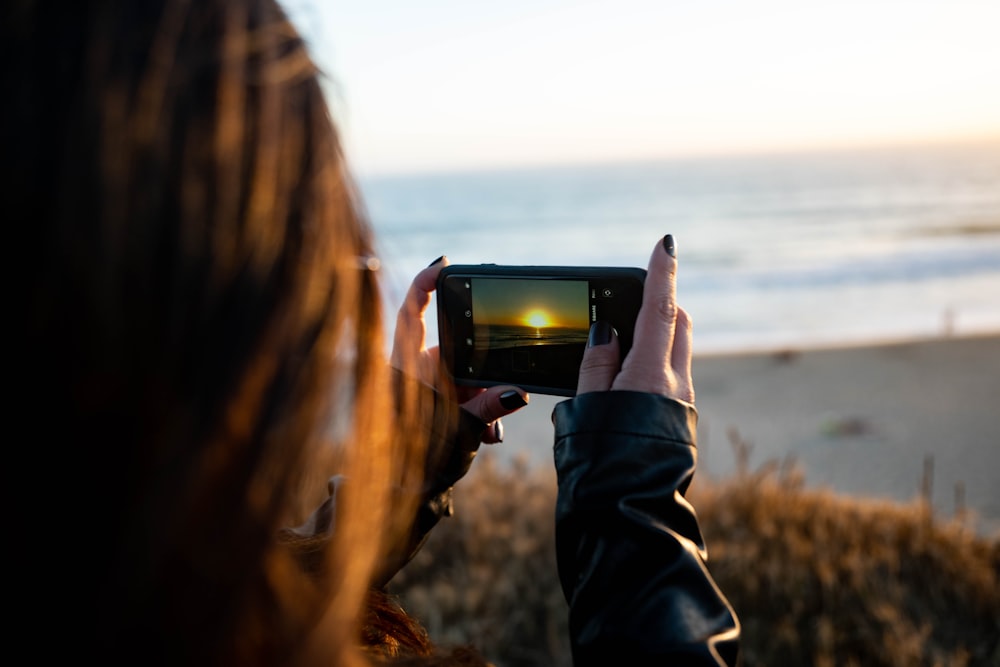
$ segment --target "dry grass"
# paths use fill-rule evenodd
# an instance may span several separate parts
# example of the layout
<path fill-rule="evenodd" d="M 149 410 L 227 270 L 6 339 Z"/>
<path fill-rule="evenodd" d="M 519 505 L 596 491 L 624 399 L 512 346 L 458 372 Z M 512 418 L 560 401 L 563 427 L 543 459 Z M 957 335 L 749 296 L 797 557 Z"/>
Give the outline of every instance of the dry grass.
<path fill-rule="evenodd" d="M 796 466 L 769 465 L 717 482 L 696 478 L 689 495 L 698 510 L 709 550 L 709 567 L 743 622 L 743 664 L 749 667 L 781 665 L 947 666 L 1000 665 L 1000 538 L 978 535 L 969 516 L 960 520 L 935 517 L 925 503 L 892 504 L 862 500 L 806 488 Z M 526 665 L 569 666 L 566 608 L 555 571 L 553 524 L 555 480 L 551 469 L 529 469 L 523 462 L 504 468 L 484 457 L 456 490 L 456 517 L 442 521 L 419 556 L 391 584 L 406 608 L 424 622 L 434 639 L 442 644 L 471 643 L 500 667 Z"/>

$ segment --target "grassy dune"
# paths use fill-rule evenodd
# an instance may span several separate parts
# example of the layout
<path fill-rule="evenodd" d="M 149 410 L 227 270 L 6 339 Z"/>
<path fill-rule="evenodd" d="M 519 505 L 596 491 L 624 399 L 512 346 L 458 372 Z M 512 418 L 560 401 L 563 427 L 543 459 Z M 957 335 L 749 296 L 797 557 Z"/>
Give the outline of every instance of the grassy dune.
<path fill-rule="evenodd" d="M 749 667 L 788 665 L 931 666 L 1000 665 L 1000 536 L 985 537 L 976 530 L 974 516 L 938 517 L 923 502 L 892 504 L 842 496 L 806 487 L 796 466 L 766 465 L 753 471 L 744 468 L 727 480 L 696 479 L 688 495 L 697 509 L 709 549 L 709 567 L 734 606 L 743 624 L 743 664 Z M 566 608 L 555 571 L 553 525 L 556 482 L 550 468 L 532 469 L 521 461 L 504 467 L 484 456 L 456 490 L 456 516 L 441 522 L 418 557 L 393 580 L 390 589 L 424 623 L 437 643 L 473 645 L 500 667 L 523 665 L 569 666 Z"/>

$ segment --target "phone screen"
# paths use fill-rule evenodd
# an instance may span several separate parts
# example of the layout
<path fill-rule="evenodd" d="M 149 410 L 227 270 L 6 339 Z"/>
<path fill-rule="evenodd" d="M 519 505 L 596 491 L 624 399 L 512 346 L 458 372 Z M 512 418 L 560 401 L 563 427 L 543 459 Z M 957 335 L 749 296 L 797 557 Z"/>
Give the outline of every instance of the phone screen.
<path fill-rule="evenodd" d="M 457 383 L 484 386 L 495 384 L 514 384 L 536 392 L 570 395 L 575 393 L 579 369 L 592 323 L 600 319 L 609 320 L 618 331 L 623 358 L 631 344 L 634 322 L 641 300 L 642 280 L 635 276 L 594 275 L 578 277 L 456 274 L 445 277 L 439 287 L 440 306 L 447 333 L 442 339 L 442 356 Z"/>

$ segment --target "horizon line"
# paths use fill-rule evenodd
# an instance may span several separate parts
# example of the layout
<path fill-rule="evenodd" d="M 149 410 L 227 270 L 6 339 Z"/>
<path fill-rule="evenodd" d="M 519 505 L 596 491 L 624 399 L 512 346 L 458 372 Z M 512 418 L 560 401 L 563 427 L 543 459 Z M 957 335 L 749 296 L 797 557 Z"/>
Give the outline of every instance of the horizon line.
<path fill-rule="evenodd" d="M 499 161 L 491 163 L 440 165 L 436 166 L 363 169 L 348 165 L 351 172 L 357 180 L 401 177 L 513 172 L 637 165 L 723 159 L 761 159 L 845 153 L 970 148 L 978 145 L 988 147 L 1000 143 L 1000 130 L 992 133 L 923 139 L 840 142 L 836 144 L 818 144 L 790 147 L 734 149 L 730 151 L 722 150 L 689 151 L 630 157 L 612 157 L 587 160 L 574 160 L 544 159 L 536 161 L 528 160 L 521 162 Z"/>

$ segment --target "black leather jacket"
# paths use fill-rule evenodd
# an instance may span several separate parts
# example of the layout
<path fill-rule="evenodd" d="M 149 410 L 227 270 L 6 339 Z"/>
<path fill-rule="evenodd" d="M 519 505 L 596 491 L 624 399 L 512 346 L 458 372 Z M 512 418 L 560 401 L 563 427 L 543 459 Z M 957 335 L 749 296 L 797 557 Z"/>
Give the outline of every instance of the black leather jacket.
<path fill-rule="evenodd" d="M 683 497 L 694 472 L 696 460 L 695 433 L 697 414 L 693 406 L 657 395 L 634 392 L 612 391 L 581 395 L 557 405 L 552 416 L 555 424 L 555 459 L 559 483 L 556 522 L 558 567 L 563 590 L 570 607 L 570 626 L 574 665 L 734 665 L 737 661 L 740 627 L 735 613 L 705 567 L 706 551 L 694 510 Z"/>
<path fill-rule="evenodd" d="M 564 593 L 570 607 L 571 642 L 575 667 L 594 665 L 736 665 L 740 629 L 737 617 L 705 567 L 706 552 L 694 510 L 683 498 L 696 466 L 695 429 L 698 414 L 691 405 L 652 394 L 616 391 L 585 394 L 558 404 L 552 414 L 555 425 L 555 460 L 559 483 L 556 517 L 558 570 Z M 437 521 L 452 513 L 452 487 L 472 465 L 485 424 L 453 403 L 435 394 L 432 448 L 422 502 L 411 531 L 390 548 L 371 585 L 381 589 L 420 548 Z M 325 535 L 334 531 L 338 479 L 330 479 L 330 498 L 301 526 L 288 531 L 300 536 Z"/>

